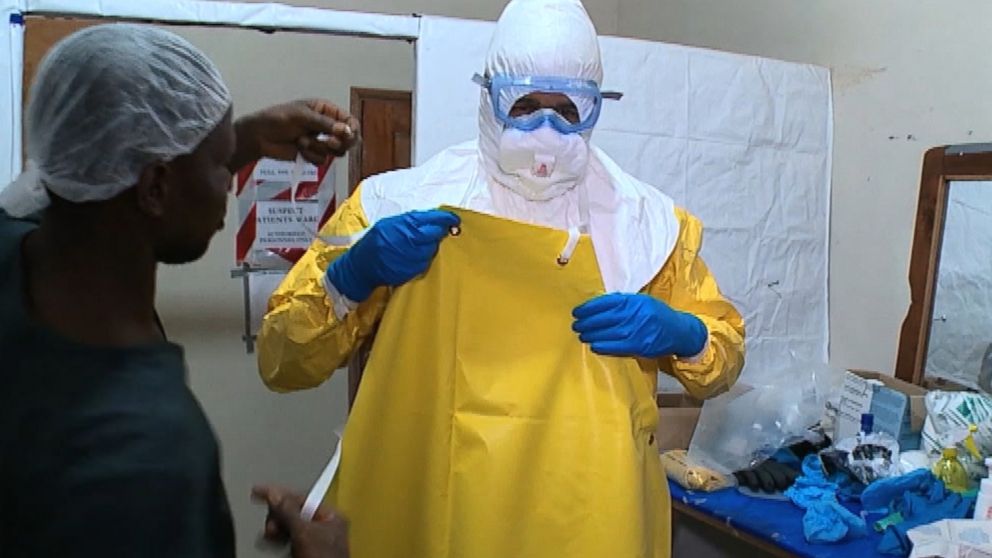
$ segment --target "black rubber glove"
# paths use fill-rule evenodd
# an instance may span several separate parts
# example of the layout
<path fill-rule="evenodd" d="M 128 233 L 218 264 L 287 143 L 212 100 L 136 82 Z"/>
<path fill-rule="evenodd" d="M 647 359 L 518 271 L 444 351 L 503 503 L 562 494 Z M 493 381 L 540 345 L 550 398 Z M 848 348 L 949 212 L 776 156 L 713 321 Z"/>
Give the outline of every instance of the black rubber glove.
<path fill-rule="evenodd" d="M 824 436 L 815 442 L 806 440 L 798 442 L 792 445 L 788 446 L 788 448 L 800 463 L 808 454 L 816 453 L 831 446 L 832 442 L 829 437 Z"/>
<path fill-rule="evenodd" d="M 791 486 L 799 475 L 798 471 L 775 460 L 769 459 L 757 466 L 733 473 L 739 485 L 744 486 L 755 491 L 759 490 L 768 493 L 773 493 L 783 491 Z"/>

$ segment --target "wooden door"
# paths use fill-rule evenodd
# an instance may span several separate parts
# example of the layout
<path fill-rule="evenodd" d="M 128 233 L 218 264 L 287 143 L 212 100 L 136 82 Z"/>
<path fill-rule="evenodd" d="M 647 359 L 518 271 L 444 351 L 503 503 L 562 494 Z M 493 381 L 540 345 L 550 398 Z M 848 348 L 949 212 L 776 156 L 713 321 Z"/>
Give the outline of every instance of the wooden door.
<path fill-rule="evenodd" d="M 359 88 L 351 88 L 351 113 L 360 121 L 362 138 L 361 144 L 350 152 L 349 178 L 351 192 L 363 180 L 370 176 L 391 170 L 411 167 L 412 96 L 410 92 Z M 349 408 L 354 402 L 371 346 L 371 337 L 354 355 L 349 364 Z"/>
<path fill-rule="evenodd" d="M 412 96 L 411 92 L 360 88 L 351 88 L 351 112 L 361 123 L 362 143 L 350 152 L 349 182 L 352 189 L 369 176 L 391 170 L 411 167 L 411 159 Z"/>

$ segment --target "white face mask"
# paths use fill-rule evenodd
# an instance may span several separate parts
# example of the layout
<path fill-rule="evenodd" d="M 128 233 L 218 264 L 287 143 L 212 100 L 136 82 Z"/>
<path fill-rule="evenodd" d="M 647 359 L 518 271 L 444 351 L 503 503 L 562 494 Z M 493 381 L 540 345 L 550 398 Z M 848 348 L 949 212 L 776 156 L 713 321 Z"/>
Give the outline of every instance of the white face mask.
<path fill-rule="evenodd" d="M 544 201 L 555 198 L 573 188 L 584 175 L 588 164 L 589 148 L 585 138 L 580 134 L 563 134 L 546 125 L 535 130 L 527 132 L 511 128 L 504 129 L 499 140 L 498 165 L 511 183 L 505 185 L 531 201 Z"/>

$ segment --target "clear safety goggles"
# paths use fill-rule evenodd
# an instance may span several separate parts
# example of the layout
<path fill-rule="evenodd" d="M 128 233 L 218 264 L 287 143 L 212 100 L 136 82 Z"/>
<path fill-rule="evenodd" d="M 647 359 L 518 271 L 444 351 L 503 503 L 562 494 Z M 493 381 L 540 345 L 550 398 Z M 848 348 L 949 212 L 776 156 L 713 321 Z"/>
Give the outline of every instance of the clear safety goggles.
<path fill-rule="evenodd" d="M 623 96 L 618 92 L 601 91 L 594 81 L 569 78 L 536 76 L 518 77 L 499 75 L 488 77 L 475 74 L 472 80 L 489 92 L 496 118 L 504 125 L 524 131 L 532 131 L 546 124 L 563 134 L 579 133 L 592 128 L 599 119 L 603 99 L 618 100 Z M 527 97 L 535 93 L 561 94 L 566 97 L 560 101 L 550 103 Z"/>

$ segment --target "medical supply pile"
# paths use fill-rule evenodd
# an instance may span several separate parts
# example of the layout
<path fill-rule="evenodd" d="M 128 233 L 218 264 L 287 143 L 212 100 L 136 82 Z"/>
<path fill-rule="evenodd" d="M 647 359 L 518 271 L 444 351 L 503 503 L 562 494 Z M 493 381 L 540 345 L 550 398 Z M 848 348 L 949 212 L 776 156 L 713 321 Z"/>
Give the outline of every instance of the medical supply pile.
<path fill-rule="evenodd" d="M 932 391 L 885 376 L 861 371 L 831 372 L 822 367 L 805 367 L 806 373 L 794 374 L 788 385 L 760 385 L 740 387 L 706 404 L 714 407 L 703 412 L 688 452 L 678 449 L 661 455 L 670 479 L 687 489 L 704 491 L 737 490 L 746 496 L 789 500 L 796 506 L 804 537 L 810 544 L 832 544 L 867 536 L 871 529 L 882 534 L 876 551 L 887 556 L 934 556 L 932 548 L 948 552 L 986 552 L 992 537 L 992 395 L 953 389 Z M 724 435 L 716 437 L 718 421 L 724 421 Z M 984 543 L 976 543 L 975 532 Z"/>

